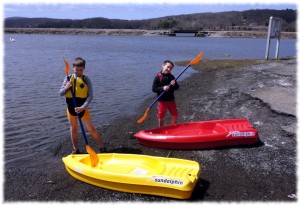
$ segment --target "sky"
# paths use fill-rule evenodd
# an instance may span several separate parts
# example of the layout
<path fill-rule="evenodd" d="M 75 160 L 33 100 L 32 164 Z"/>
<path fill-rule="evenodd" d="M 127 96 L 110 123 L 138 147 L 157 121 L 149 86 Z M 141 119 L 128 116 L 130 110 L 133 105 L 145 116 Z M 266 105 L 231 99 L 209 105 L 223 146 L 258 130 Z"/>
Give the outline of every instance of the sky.
<path fill-rule="evenodd" d="M 23 1 L 11 0 L 4 0 L 3 7 L 3 17 L 28 17 L 33 18 L 38 17 L 74 19 L 81 19 L 97 17 L 101 17 L 113 19 L 137 20 L 175 15 L 211 12 L 234 11 L 240 11 L 254 9 L 275 9 L 279 10 L 286 9 L 297 9 L 297 3 L 293 0 L 270 0 L 260 1 L 252 0 L 251 4 L 239 3 L 245 1 L 227 0 L 199 0 L 195 1 L 191 0 L 170 0 L 172 1 L 156 0 L 147 1 L 139 0 L 100 0 L 96 1 L 86 0 L 73 0 L 71 5 L 70 1 L 62 0 L 59 1 L 55 0 L 50 1 L 28 0 Z"/>

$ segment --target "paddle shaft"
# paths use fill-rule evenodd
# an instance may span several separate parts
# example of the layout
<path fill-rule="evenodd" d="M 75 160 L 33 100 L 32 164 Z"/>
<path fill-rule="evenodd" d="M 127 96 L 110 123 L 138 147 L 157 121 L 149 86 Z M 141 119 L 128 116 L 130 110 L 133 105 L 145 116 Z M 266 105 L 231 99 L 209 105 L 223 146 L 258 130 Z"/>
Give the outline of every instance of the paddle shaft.
<path fill-rule="evenodd" d="M 155 100 L 155 102 L 154 100 L 148 108 L 151 109 L 151 108 L 160 98 L 165 92 L 164 90 Z M 175 82 L 180 76 L 181 78 L 181 75 L 190 67 L 190 63 L 189 65 L 187 65 L 185 69 L 175 78 Z M 171 83 L 167 86 L 171 87 Z"/>
<path fill-rule="evenodd" d="M 87 138 L 86 136 L 82 121 L 79 115 L 77 113 L 77 115 L 81 129 L 84 137 L 85 143 L 87 146 L 88 144 Z M 70 89 L 72 95 L 72 99 L 73 101 L 74 107 L 77 107 L 75 98 L 72 86 Z M 68 75 L 67 77 L 68 81 L 70 81 L 70 77 Z"/>

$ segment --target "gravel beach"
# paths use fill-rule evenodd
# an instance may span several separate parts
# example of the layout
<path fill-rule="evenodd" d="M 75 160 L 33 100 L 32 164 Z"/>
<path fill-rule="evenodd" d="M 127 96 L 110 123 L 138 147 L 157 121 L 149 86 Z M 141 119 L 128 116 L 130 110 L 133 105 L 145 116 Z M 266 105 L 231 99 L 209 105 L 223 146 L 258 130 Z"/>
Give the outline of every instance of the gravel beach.
<path fill-rule="evenodd" d="M 236 118 L 247 118 L 259 132 L 260 142 L 254 145 L 247 146 L 200 150 L 167 150 L 151 148 L 140 145 L 133 135 L 141 130 L 157 127 L 156 112 L 156 105 L 152 108 L 148 117 L 142 124 L 136 124 L 137 120 L 142 117 L 146 109 L 156 97 L 154 93 L 149 93 L 149 97 L 132 116 L 124 116 L 106 125 L 97 125 L 109 152 L 141 154 L 166 157 L 187 159 L 199 162 L 201 169 L 200 178 L 190 199 L 183 202 L 256 202 L 260 201 L 267 202 L 297 202 L 297 186 L 296 163 L 297 148 L 296 139 L 296 59 L 288 59 L 264 61 L 254 61 L 244 65 L 223 67 L 227 63 L 218 63 L 204 59 L 194 67 L 198 72 L 180 82 L 180 89 L 175 93 L 177 105 L 179 110 L 179 123 L 195 121 Z M 119 192 L 93 186 L 80 181 L 70 176 L 65 169 L 61 158 L 69 154 L 71 150 L 71 143 L 67 132 L 61 141 L 53 145 L 50 151 L 53 157 L 49 160 L 49 166 L 37 168 L 4 168 L 4 202 L 26 202 L 31 201 L 72 202 L 126 202 L 130 201 L 139 202 L 181 202 L 183 201 L 162 197 Z M 91 146 L 95 148 L 94 140 L 88 135 Z M 84 150 L 84 140 L 80 137 L 81 150 Z M 168 117 L 164 120 L 168 123 L 172 119 Z"/>

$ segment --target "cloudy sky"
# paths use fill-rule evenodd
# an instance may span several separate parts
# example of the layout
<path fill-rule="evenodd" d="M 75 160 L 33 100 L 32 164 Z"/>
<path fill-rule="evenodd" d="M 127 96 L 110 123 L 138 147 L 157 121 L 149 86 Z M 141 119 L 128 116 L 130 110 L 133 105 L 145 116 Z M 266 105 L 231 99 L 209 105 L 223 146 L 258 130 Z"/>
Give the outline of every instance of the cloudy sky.
<path fill-rule="evenodd" d="M 195 1 L 193 0 L 153 0 L 149 1 L 133 0 L 100 0 L 96 1 L 88 0 L 72 0 L 72 4 L 67 3 L 71 1 L 61 0 L 59 1 L 55 0 L 51 1 L 31 0 L 20 1 L 16 0 L 4 0 L 3 5 L 3 14 L 4 18 L 11 17 L 42 17 L 55 18 L 80 19 L 98 17 L 103 17 L 113 19 L 125 19 L 129 20 L 138 19 L 144 19 L 174 15 L 198 13 L 211 12 L 234 11 L 240 11 L 252 9 L 275 9 L 279 10 L 284 9 L 297 9 L 297 2 L 293 0 L 278 1 L 280 0 L 266 0 L 264 1 L 252 0 L 251 4 L 239 3 L 244 1 L 236 0 L 212 0 L 208 1 L 200 0 Z"/>

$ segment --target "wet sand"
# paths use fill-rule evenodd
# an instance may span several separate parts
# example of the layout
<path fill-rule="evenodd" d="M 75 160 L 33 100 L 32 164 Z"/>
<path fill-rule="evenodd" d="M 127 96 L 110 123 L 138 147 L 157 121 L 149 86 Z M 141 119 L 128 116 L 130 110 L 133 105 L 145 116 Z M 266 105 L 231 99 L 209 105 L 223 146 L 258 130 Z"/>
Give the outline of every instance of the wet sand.
<path fill-rule="evenodd" d="M 155 93 L 149 93 L 149 97 L 132 116 L 124 116 L 106 125 L 97 125 L 109 152 L 140 154 L 187 159 L 199 162 L 201 167 L 200 178 L 190 199 L 185 201 L 200 202 L 204 201 L 215 202 L 225 201 L 230 202 L 252 201 L 277 202 L 296 202 L 297 187 L 296 166 L 296 67 L 296 59 L 291 59 L 268 61 L 259 60 L 241 61 L 210 61 L 204 59 L 193 67 L 200 71 L 180 82 L 180 88 L 175 94 L 180 117 L 178 123 L 194 121 L 236 118 L 247 118 L 259 132 L 260 141 L 256 145 L 202 150 L 167 150 L 151 148 L 140 145 L 134 136 L 135 132 L 157 126 L 156 113 L 156 105 L 152 108 L 148 117 L 143 124 L 136 124 L 137 120 L 142 117 L 146 109 L 155 98 Z M 50 159 L 52 163 L 47 167 L 35 168 L 13 168 L 5 169 L 4 177 L 4 202 L 44 201 L 61 202 L 71 201 L 116 202 L 132 201 L 139 202 L 175 202 L 182 201 L 163 197 L 126 193 L 105 189 L 84 183 L 70 176 L 64 168 L 61 158 L 69 154 L 71 150 L 71 143 L 67 134 L 59 143 L 53 145 L 50 151 L 54 156 Z M 96 148 L 94 141 L 89 136 L 89 141 L 92 147 Z M 84 150 L 84 140 L 80 137 L 81 150 Z M 166 123 L 170 122 L 170 118 L 167 114 Z"/>

